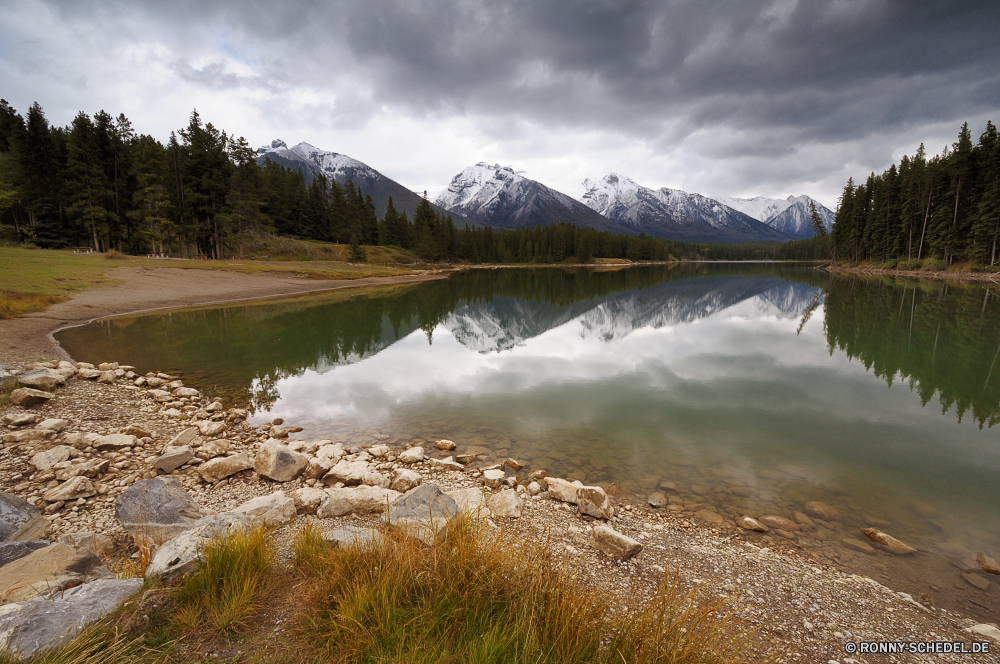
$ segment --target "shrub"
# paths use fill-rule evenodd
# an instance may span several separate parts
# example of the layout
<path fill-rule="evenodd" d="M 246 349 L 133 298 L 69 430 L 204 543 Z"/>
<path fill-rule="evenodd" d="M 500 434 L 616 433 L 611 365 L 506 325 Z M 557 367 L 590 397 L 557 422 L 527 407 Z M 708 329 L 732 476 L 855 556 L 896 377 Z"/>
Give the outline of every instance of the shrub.
<path fill-rule="evenodd" d="M 178 589 L 178 608 L 173 618 L 174 623 L 181 628 L 193 631 L 204 626 L 215 632 L 241 632 L 249 628 L 249 618 L 258 610 L 262 595 L 267 588 L 268 574 L 273 561 L 273 552 L 268 531 L 258 527 L 241 531 L 234 531 L 210 541 L 202 550 L 203 561 L 197 570 L 185 578 Z"/>
<path fill-rule="evenodd" d="M 111 249 L 104 253 L 104 259 L 115 260 L 127 260 L 128 256 L 121 252 L 114 249 Z"/>

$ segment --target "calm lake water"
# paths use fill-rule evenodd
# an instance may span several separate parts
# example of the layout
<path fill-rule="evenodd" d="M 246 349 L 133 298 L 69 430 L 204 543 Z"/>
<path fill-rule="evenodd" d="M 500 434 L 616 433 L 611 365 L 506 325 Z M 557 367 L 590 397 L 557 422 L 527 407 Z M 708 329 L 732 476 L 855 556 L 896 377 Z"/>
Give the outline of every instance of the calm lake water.
<path fill-rule="evenodd" d="M 820 559 L 870 574 L 896 588 L 980 615 L 1000 615 L 1000 582 L 982 591 L 966 581 L 954 563 L 959 555 L 980 550 L 998 558 L 1000 545 L 1000 288 L 850 277 L 834 277 L 807 267 L 716 264 L 600 270 L 472 270 L 440 282 L 287 301 L 113 319 L 62 332 L 57 339 L 77 361 L 110 360 L 182 375 L 186 383 L 250 406 L 258 423 L 276 417 L 307 428 L 302 437 L 365 441 L 383 433 L 400 440 L 451 438 L 461 445 L 481 447 L 488 458 L 514 456 L 558 475 L 593 483 L 617 482 L 642 497 L 664 482 L 674 482 L 681 499 L 702 504 L 726 516 L 789 514 L 808 500 L 823 500 L 844 513 L 844 523 L 799 542 Z M 849 553 L 838 542 L 874 524 L 922 550 L 907 558 Z"/>

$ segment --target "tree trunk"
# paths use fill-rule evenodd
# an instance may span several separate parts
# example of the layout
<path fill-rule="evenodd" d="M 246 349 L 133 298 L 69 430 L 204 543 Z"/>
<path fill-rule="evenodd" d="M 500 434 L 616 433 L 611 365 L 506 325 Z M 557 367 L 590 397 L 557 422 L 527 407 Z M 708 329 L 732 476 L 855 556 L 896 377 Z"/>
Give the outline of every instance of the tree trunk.
<path fill-rule="evenodd" d="M 922 247 L 924 240 L 926 229 L 927 224 L 931 207 L 933 191 L 929 193 L 927 208 L 925 214 L 918 251 L 917 261 L 921 259 Z"/>

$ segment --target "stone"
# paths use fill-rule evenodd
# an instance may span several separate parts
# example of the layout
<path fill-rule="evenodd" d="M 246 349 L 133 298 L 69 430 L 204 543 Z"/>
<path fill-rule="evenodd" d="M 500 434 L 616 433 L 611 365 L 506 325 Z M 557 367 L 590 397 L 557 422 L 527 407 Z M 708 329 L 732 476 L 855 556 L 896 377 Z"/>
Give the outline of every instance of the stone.
<path fill-rule="evenodd" d="M 197 447 L 193 451 L 195 456 L 200 459 L 207 460 L 220 456 L 225 453 L 230 449 L 230 444 L 228 440 L 221 438 L 217 438 L 204 441 L 199 437 L 193 441 Z"/>
<path fill-rule="evenodd" d="M 240 472 L 251 469 L 255 466 L 244 452 L 233 456 L 216 458 L 203 463 L 198 467 L 198 471 L 203 480 L 213 484 Z"/>
<path fill-rule="evenodd" d="M 81 476 L 77 476 L 71 478 L 65 482 L 45 492 L 42 497 L 46 501 L 50 503 L 74 500 L 93 496 L 97 493 L 92 483 L 88 478 Z"/>
<path fill-rule="evenodd" d="M 654 492 L 647 497 L 647 503 L 654 508 L 660 508 L 665 507 L 668 503 L 666 495 L 662 492 Z"/>
<path fill-rule="evenodd" d="M 369 448 L 368 451 L 370 455 L 376 458 L 382 459 L 386 457 L 390 454 L 390 449 L 388 445 L 382 444 L 376 444 Z"/>
<path fill-rule="evenodd" d="M 69 460 L 72 447 L 60 445 L 37 453 L 32 456 L 30 462 L 35 467 L 37 471 L 45 471 L 49 470 L 56 464 Z"/>
<path fill-rule="evenodd" d="M 21 658 L 27 659 L 57 647 L 69 641 L 86 627 L 113 612 L 125 599 L 139 590 L 143 583 L 142 579 L 99 579 L 67 590 L 53 600 L 35 600 L 3 607 L 0 614 L 0 651 L 5 650 Z"/>
<path fill-rule="evenodd" d="M 313 441 L 294 440 L 288 442 L 287 446 L 291 451 L 309 455 L 315 454 L 321 445 L 317 442 Z"/>
<path fill-rule="evenodd" d="M 184 419 L 188 416 L 182 411 L 176 408 L 169 408 L 161 412 L 163 416 L 169 417 L 173 419 Z"/>
<path fill-rule="evenodd" d="M 197 397 L 201 394 L 197 389 L 184 387 L 178 387 L 172 391 L 174 396 L 179 397 Z"/>
<path fill-rule="evenodd" d="M 402 463 L 415 463 L 424 460 L 424 453 L 423 448 L 419 446 L 416 446 L 402 452 L 398 457 L 398 461 Z"/>
<path fill-rule="evenodd" d="M 596 486 L 583 486 L 577 488 L 576 494 L 577 498 L 577 505 L 580 513 L 602 519 L 612 519 L 614 512 L 609 499 L 603 488 Z"/>
<path fill-rule="evenodd" d="M 741 486 L 735 486 L 730 488 L 730 492 L 736 496 L 745 497 L 752 497 L 757 495 L 758 491 L 757 489 L 751 487 Z"/>
<path fill-rule="evenodd" d="M 309 466 L 309 459 L 306 455 L 292 451 L 274 439 L 268 439 L 261 447 L 254 462 L 254 470 L 261 476 L 280 482 L 287 482 L 295 479 Z"/>
<path fill-rule="evenodd" d="M 62 371 L 67 371 L 71 372 L 75 375 L 77 368 L 73 363 L 66 360 L 62 360 L 57 363 L 57 368 Z"/>
<path fill-rule="evenodd" d="M 167 445 L 169 447 L 179 447 L 189 445 L 194 445 L 194 442 L 199 432 L 197 427 L 191 427 L 181 431 L 170 440 Z"/>
<path fill-rule="evenodd" d="M 226 425 L 224 422 L 216 421 L 205 421 L 197 423 L 198 429 L 201 436 L 209 438 L 218 436 L 226 430 Z"/>
<path fill-rule="evenodd" d="M 397 470 L 390 486 L 393 490 L 402 494 L 418 486 L 422 483 L 422 478 L 420 474 L 410 469 L 403 468 Z"/>
<path fill-rule="evenodd" d="M 869 527 L 870 528 L 862 528 L 861 531 L 869 540 L 884 547 L 893 553 L 900 555 L 915 553 L 916 549 L 878 529 Z"/>
<path fill-rule="evenodd" d="M 317 517 L 322 518 L 337 517 L 357 513 L 379 513 L 385 511 L 389 505 L 402 494 L 390 489 L 362 485 L 360 486 L 326 490 L 327 498 L 321 502 L 316 512 Z"/>
<path fill-rule="evenodd" d="M 528 479 L 532 481 L 537 481 L 542 480 L 548 477 L 548 471 L 541 469 L 537 469 L 532 471 L 528 475 Z"/>
<path fill-rule="evenodd" d="M 505 489 L 500 491 L 493 493 L 486 499 L 486 506 L 494 517 L 499 518 L 520 518 L 522 513 L 523 506 L 523 502 L 515 490 Z"/>
<path fill-rule="evenodd" d="M 100 371 L 96 382 L 104 384 L 110 384 L 115 382 L 116 376 L 114 370 L 110 370 L 106 371 Z"/>
<path fill-rule="evenodd" d="M 24 372 L 17 375 L 18 382 L 27 387 L 50 392 L 57 387 L 65 384 L 65 377 L 61 372 L 50 369 L 41 369 L 39 370 Z"/>
<path fill-rule="evenodd" d="M 803 526 L 814 527 L 815 523 L 808 516 L 801 512 L 797 511 L 793 513 L 793 520 Z"/>
<path fill-rule="evenodd" d="M 988 574 L 996 575 L 1000 575 L 1000 567 L 995 559 L 979 551 L 976 555 L 976 562 L 980 570 Z"/>
<path fill-rule="evenodd" d="M 378 486 L 384 488 L 390 488 L 392 482 L 389 478 L 377 470 L 369 466 L 362 480 L 362 484 L 373 486 Z"/>
<path fill-rule="evenodd" d="M 246 515 L 229 512 L 205 516 L 194 523 L 192 527 L 171 539 L 158 548 L 147 568 L 145 578 L 149 581 L 169 582 L 187 574 L 196 569 L 201 559 L 201 551 L 205 544 L 217 537 L 224 536 L 230 533 L 243 531 L 251 526 L 252 519 Z"/>
<path fill-rule="evenodd" d="M 456 454 L 454 458 L 459 463 L 466 465 L 471 464 L 475 459 L 481 455 L 481 453 L 466 453 L 464 454 Z"/>
<path fill-rule="evenodd" d="M 114 554 L 117 549 L 112 539 L 106 535 L 100 534 L 96 534 L 92 531 L 75 531 L 77 532 L 65 533 L 56 538 L 58 543 L 73 547 L 79 549 L 84 549 L 89 551 L 101 558 L 106 558 Z"/>
<path fill-rule="evenodd" d="M 0 492 L 0 542 L 17 541 L 42 540 L 49 534 L 49 523 L 35 506 L 23 499 L 10 493 Z"/>
<path fill-rule="evenodd" d="M 295 519 L 297 512 L 296 504 L 293 498 L 289 497 L 281 490 L 268 495 L 254 498 L 230 511 L 237 514 L 241 514 L 251 517 L 255 523 L 260 523 L 269 528 L 276 528 L 291 523 Z"/>
<path fill-rule="evenodd" d="M 989 580 L 977 574 L 971 573 L 963 573 L 962 576 L 967 582 L 981 590 L 986 591 L 992 583 Z"/>
<path fill-rule="evenodd" d="M 711 510 L 703 509 L 695 512 L 694 514 L 695 518 L 699 519 L 708 523 L 715 524 L 721 524 L 724 520 L 722 516 Z"/>
<path fill-rule="evenodd" d="M 5 542 L 0 542 L 0 568 L 33 552 L 50 544 L 47 540 L 31 540 L 29 541 Z"/>
<path fill-rule="evenodd" d="M 66 419 L 54 418 L 50 418 L 44 420 L 37 425 L 37 429 L 43 429 L 52 431 L 58 433 L 63 431 L 70 425 L 70 421 Z"/>
<path fill-rule="evenodd" d="M 39 416 L 33 413 L 15 413 L 17 412 L 5 414 L 2 418 L 2 422 L 12 427 L 20 427 L 35 423 L 40 419 Z"/>
<path fill-rule="evenodd" d="M 1000 644 L 1000 629 L 993 625 L 989 624 L 978 624 L 963 630 L 966 632 L 986 637 L 999 644 Z"/>
<path fill-rule="evenodd" d="M 457 504 L 459 511 L 467 515 L 477 517 L 489 513 L 486 503 L 486 498 L 482 489 L 478 487 L 471 487 L 469 488 L 459 489 L 446 492 Z"/>
<path fill-rule="evenodd" d="M 63 468 L 56 471 L 56 479 L 62 481 L 67 481 L 73 477 L 80 476 L 90 478 L 94 478 L 106 472 L 110 466 L 110 460 L 99 458 L 93 458 L 84 461 L 78 460 L 73 461 L 69 467 Z"/>
<path fill-rule="evenodd" d="M 871 545 L 863 541 L 851 538 L 845 538 L 841 540 L 841 544 L 845 547 L 849 549 L 870 555 L 874 555 L 876 551 Z"/>
<path fill-rule="evenodd" d="M 85 379 L 92 380 L 99 378 L 101 374 L 99 370 L 92 368 L 81 368 L 77 371 L 80 377 Z"/>
<path fill-rule="evenodd" d="M 564 479 L 556 478 L 546 478 L 546 482 L 548 491 L 553 498 L 569 503 L 576 504 L 577 498 L 577 485 L 574 484 Z"/>
<path fill-rule="evenodd" d="M 3 434 L 2 441 L 5 444 L 12 444 L 28 442 L 37 442 L 44 441 L 53 437 L 56 433 L 50 430 L 38 429 L 32 429 L 28 430 L 23 430 L 8 434 Z"/>
<path fill-rule="evenodd" d="M 140 425 L 132 424 L 120 430 L 120 433 L 127 435 L 132 435 L 138 438 L 143 438 L 152 437 L 153 432 L 144 426 Z"/>
<path fill-rule="evenodd" d="M 334 466 L 335 462 L 329 458 L 325 457 L 318 457 L 311 460 L 303 474 L 306 479 L 319 479 L 325 476 Z"/>
<path fill-rule="evenodd" d="M 47 391 L 43 391 L 31 388 L 18 388 L 11 392 L 8 398 L 12 404 L 23 407 L 28 407 L 42 403 L 55 398 L 55 394 Z"/>
<path fill-rule="evenodd" d="M 323 478 L 323 483 L 331 486 L 339 481 L 346 486 L 355 486 L 363 483 L 364 478 L 369 469 L 368 464 L 361 460 L 349 461 L 341 458 Z"/>
<path fill-rule="evenodd" d="M 629 560 L 642 551 L 642 546 L 639 542 L 604 525 L 599 525 L 594 527 L 592 535 L 592 543 L 594 547 L 613 557 L 622 560 Z"/>
<path fill-rule="evenodd" d="M 374 541 L 380 537 L 380 533 L 374 529 L 349 526 L 343 527 L 322 535 L 330 547 L 337 547 L 364 546 Z"/>
<path fill-rule="evenodd" d="M 137 439 L 134 435 L 120 434 L 112 434 L 101 436 L 96 439 L 93 444 L 94 449 L 104 451 L 118 451 L 134 447 L 138 443 Z"/>
<path fill-rule="evenodd" d="M 842 521 L 842 516 L 837 510 L 823 502 L 817 501 L 811 501 L 804 504 L 804 509 L 805 513 L 813 517 L 821 519 L 825 521 Z"/>
<path fill-rule="evenodd" d="M 802 526 L 786 518 L 774 515 L 767 515 L 759 518 L 758 521 L 772 528 L 795 532 L 800 531 Z"/>
<path fill-rule="evenodd" d="M 435 441 L 435 447 L 440 450 L 446 451 L 450 451 L 454 450 L 457 446 L 453 441 L 445 439 Z"/>
<path fill-rule="evenodd" d="M 485 485 L 491 488 L 495 488 L 499 486 L 506 476 L 503 470 L 495 469 L 489 469 L 482 472 L 482 478 Z"/>
<path fill-rule="evenodd" d="M 115 501 L 115 516 L 140 547 L 158 546 L 187 530 L 206 514 L 187 492 L 178 479 L 157 477 L 138 481 L 121 494 Z"/>
<path fill-rule="evenodd" d="M 222 403 L 218 401 L 213 401 L 212 403 L 205 407 L 205 411 L 211 413 L 219 412 L 225 409 Z"/>
<path fill-rule="evenodd" d="M 736 520 L 737 526 L 744 529 L 759 532 L 768 532 L 769 527 L 754 519 L 748 516 L 742 516 Z"/>
<path fill-rule="evenodd" d="M 110 573 L 97 556 L 85 549 L 78 549 L 57 543 L 36 550 L 0 568 L 0 603 L 28 601 L 39 597 L 49 599 L 54 597 L 64 590 L 75 585 L 96 579 L 111 577 Z"/>
<path fill-rule="evenodd" d="M 464 472 L 465 468 L 463 465 L 453 460 L 454 459 L 450 456 L 444 459 L 429 459 L 431 466 L 453 471 Z"/>
<path fill-rule="evenodd" d="M 322 489 L 314 487 L 304 487 L 293 491 L 290 495 L 294 504 L 297 514 L 315 514 L 321 504 L 329 495 Z"/>
<path fill-rule="evenodd" d="M 195 457 L 195 453 L 190 446 L 184 445 L 185 446 L 173 447 L 169 446 L 163 449 L 162 454 L 151 462 L 151 466 L 155 469 L 167 474 L 169 474 Z"/>
<path fill-rule="evenodd" d="M 515 472 L 520 471 L 525 465 L 525 463 L 515 459 L 511 458 L 507 458 L 504 464 L 505 467 Z"/>
<path fill-rule="evenodd" d="M 422 484 L 394 500 L 390 505 L 385 518 L 389 524 L 404 531 L 429 545 L 433 545 L 452 517 L 459 513 L 458 505 L 453 498 L 445 494 L 437 487 L 426 484 Z"/>

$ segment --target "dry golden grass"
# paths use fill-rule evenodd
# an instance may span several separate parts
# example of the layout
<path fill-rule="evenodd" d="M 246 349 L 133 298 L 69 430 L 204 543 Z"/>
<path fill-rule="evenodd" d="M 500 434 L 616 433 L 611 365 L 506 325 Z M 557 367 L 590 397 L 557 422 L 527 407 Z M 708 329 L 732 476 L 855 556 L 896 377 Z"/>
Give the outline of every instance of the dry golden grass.
<path fill-rule="evenodd" d="M 675 575 L 651 599 L 613 611 L 614 602 L 606 592 L 587 586 L 553 560 L 547 548 L 540 544 L 515 544 L 496 533 L 489 533 L 472 521 L 456 523 L 441 543 L 432 549 L 405 535 L 391 532 L 376 541 L 330 550 L 317 532 L 306 528 L 295 543 L 296 568 L 312 589 L 312 604 L 298 616 L 298 632 L 302 641 L 313 644 L 318 661 L 408 663 L 426 662 L 597 663 L 626 663 L 721 664 L 737 662 L 751 634 L 723 611 L 721 604 L 703 604 L 698 596 L 679 592 Z"/>
<path fill-rule="evenodd" d="M 202 550 L 203 562 L 197 570 L 185 578 L 177 591 L 178 606 L 172 621 L 183 630 L 190 631 L 202 630 L 207 626 L 211 632 L 234 633 L 250 631 L 250 618 L 260 607 L 260 602 L 267 588 L 267 581 L 274 557 L 269 533 L 260 526 L 243 531 L 233 531 L 208 543 Z"/>
<path fill-rule="evenodd" d="M 57 648 L 38 654 L 26 661 L 17 656 L 5 651 L 0 651 L 0 664 L 157 664 L 168 661 L 164 653 L 144 647 L 144 638 L 127 636 L 123 633 L 105 628 L 99 623 L 84 630 L 69 642 Z"/>
<path fill-rule="evenodd" d="M 43 311 L 53 304 L 66 300 L 66 296 L 29 293 L 21 293 L 9 291 L 0 291 L 0 319 L 11 319 L 29 313 Z"/>

